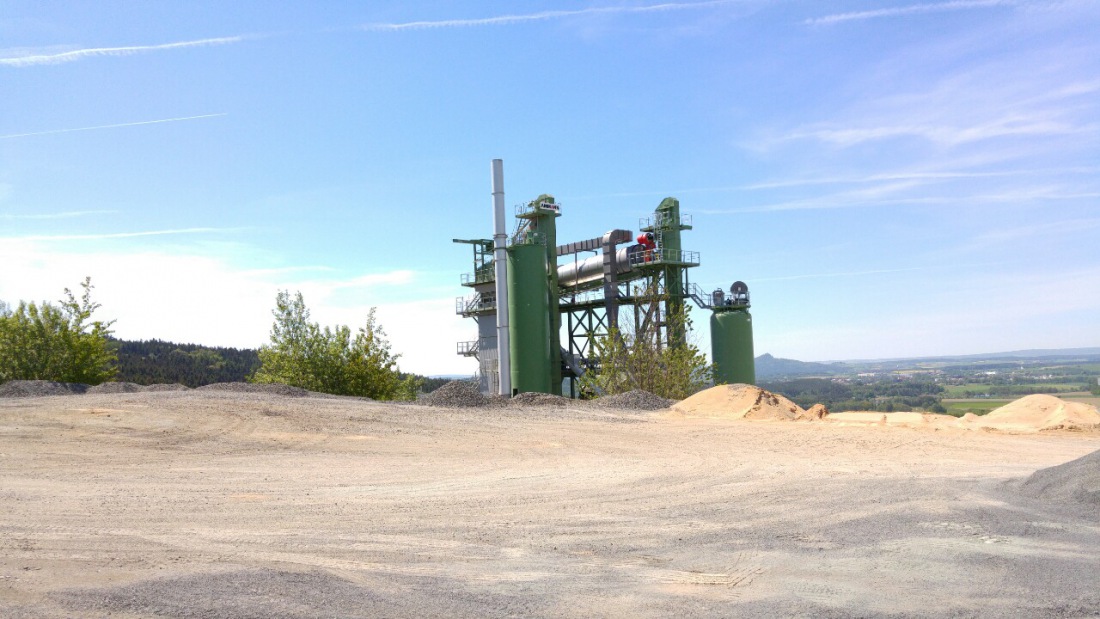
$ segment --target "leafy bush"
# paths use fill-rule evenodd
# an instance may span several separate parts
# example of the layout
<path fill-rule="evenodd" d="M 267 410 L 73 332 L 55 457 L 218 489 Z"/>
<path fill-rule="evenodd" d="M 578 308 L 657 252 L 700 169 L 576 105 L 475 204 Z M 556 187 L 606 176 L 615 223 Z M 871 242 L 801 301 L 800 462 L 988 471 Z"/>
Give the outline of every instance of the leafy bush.
<path fill-rule="evenodd" d="M 688 343 L 682 346 L 667 346 L 662 341 L 659 325 L 636 332 L 612 328 L 606 336 L 594 338 L 596 369 L 585 373 L 580 380 L 582 394 L 614 395 L 640 389 L 668 399 L 681 400 L 704 388 L 713 375 L 713 367 L 694 344 Z M 680 310 L 666 317 L 665 323 L 670 332 L 689 332 L 691 325 L 688 306 L 682 306 Z"/>
<path fill-rule="evenodd" d="M 0 383 L 10 380 L 47 380 L 97 385 L 115 376 L 116 353 L 109 343 L 110 328 L 114 321 L 91 321 L 92 315 L 101 305 L 91 301 L 91 280 L 87 277 L 81 285 L 84 291 L 79 302 L 67 287 L 64 291 L 66 298 L 56 306 L 47 302 L 40 304 L 21 302 L 13 312 L 6 304 L 0 306 Z"/>
<path fill-rule="evenodd" d="M 323 393 L 369 397 L 376 400 L 413 399 L 420 385 L 416 377 L 400 375 L 396 362 L 400 355 L 392 353 L 381 326 L 377 323 L 374 307 L 369 311 L 366 323 L 353 337 L 350 328 L 342 325 L 332 329 L 310 322 L 310 314 L 299 291 L 292 300 L 288 291 L 279 291 L 270 343 L 259 350 L 260 367 L 249 380 L 258 383 L 281 383 Z"/>

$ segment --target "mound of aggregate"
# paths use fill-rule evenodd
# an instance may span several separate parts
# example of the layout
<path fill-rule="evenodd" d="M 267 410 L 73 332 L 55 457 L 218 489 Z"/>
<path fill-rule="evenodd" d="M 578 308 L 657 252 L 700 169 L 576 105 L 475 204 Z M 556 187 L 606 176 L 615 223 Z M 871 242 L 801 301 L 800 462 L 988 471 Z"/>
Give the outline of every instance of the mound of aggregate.
<path fill-rule="evenodd" d="M 558 395 L 534 392 L 525 392 L 515 395 L 510 399 L 510 403 L 517 406 L 549 406 L 564 407 L 572 400 L 568 398 Z"/>
<path fill-rule="evenodd" d="M 177 383 L 170 384 L 166 383 L 156 383 L 144 387 L 143 390 L 150 392 L 161 392 L 184 391 L 190 390 L 190 387 Z"/>
<path fill-rule="evenodd" d="M 1036 471 L 1022 484 L 1022 492 L 1030 496 L 1053 502 L 1072 502 L 1083 503 L 1100 507 L 1100 450 L 1064 464 Z"/>
<path fill-rule="evenodd" d="M 210 384 L 198 387 L 197 390 L 216 391 L 224 391 L 240 393 L 256 393 L 271 394 L 292 397 L 307 397 L 311 392 L 301 388 L 278 383 L 255 383 L 233 382 L 223 382 Z"/>
<path fill-rule="evenodd" d="M 632 390 L 619 394 L 599 398 L 595 401 L 596 407 L 605 408 L 639 410 L 662 410 L 670 407 L 674 401 L 656 395 L 644 390 Z"/>
<path fill-rule="evenodd" d="M 478 407 L 492 407 L 502 405 L 503 399 L 485 396 L 481 393 L 477 384 L 469 381 L 451 381 L 421 398 L 417 403 L 431 406 L 453 408 Z"/>
<path fill-rule="evenodd" d="M 86 393 L 91 394 L 131 393 L 141 392 L 147 390 L 144 386 L 129 382 L 107 382 L 92 386 L 87 389 Z"/>
<path fill-rule="evenodd" d="M 70 395 L 77 395 L 85 393 L 88 389 L 88 385 L 80 383 L 73 383 L 39 380 L 13 380 L 0 385 L 0 397 L 36 397 Z"/>

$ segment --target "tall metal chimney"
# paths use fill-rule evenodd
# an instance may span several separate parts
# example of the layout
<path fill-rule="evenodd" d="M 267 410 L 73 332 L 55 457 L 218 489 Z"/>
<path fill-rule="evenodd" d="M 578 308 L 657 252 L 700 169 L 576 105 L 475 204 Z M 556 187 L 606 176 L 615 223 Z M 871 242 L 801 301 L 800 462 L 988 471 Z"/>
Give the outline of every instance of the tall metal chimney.
<path fill-rule="evenodd" d="M 491 165 L 492 191 L 494 219 L 494 254 L 498 363 L 500 396 L 511 397 L 511 382 L 508 299 L 507 284 L 507 239 L 503 179 L 503 160 L 494 158 Z"/>

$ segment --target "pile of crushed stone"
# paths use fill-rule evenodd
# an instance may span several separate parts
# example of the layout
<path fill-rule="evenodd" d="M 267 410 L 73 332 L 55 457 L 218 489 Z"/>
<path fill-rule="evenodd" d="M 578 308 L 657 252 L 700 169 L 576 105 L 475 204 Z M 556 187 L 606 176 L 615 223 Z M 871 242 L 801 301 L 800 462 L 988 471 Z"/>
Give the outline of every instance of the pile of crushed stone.
<path fill-rule="evenodd" d="M 481 393 L 477 384 L 470 381 L 451 381 L 419 399 L 417 403 L 431 406 L 453 408 L 478 407 L 491 407 L 500 405 L 505 401 L 500 398 L 489 397 Z"/>
<path fill-rule="evenodd" d="M 146 387 L 132 382 L 106 382 L 94 386 L 88 387 L 86 393 L 91 394 L 134 393 L 146 391 Z"/>
<path fill-rule="evenodd" d="M 594 405 L 600 408 L 637 410 L 645 410 L 650 411 L 668 409 L 674 401 L 656 395 L 648 391 L 636 389 L 619 394 L 599 398 L 594 401 Z"/>
<path fill-rule="evenodd" d="M 185 385 L 177 383 L 156 383 L 144 387 L 143 390 L 150 392 L 161 392 L 184 391 L 190 390 L 191 388 Z"/>
<path fill-rule="evenodd" d="M 571 399 L 558 395 L 534 392 L 524 392 L 516 395 L 511 398 L 509 402 L 513 405 L 518 406 L 550 406 L 563 407 L 570 403 Z"/>
<path fill-rule="evenodd" d="M 258 393 L 278 395 L 292 397 L 305 397 L 311 395 L 309 391 L 301 388 L 278 383 L 256 383 L 234 382 L 223 382 L 210 384 L 198 387 L 197 390 L 214 391 L 224 391 L 240 393 Z"/>
<path fill-rule="evenodd" d="M 672 406 L 673 411 L 685 416 L 734 419 L 775 420 L 802 420 L 817 419 L 821 417 L 813 417 L 795 403 L 785 397 L 752 385 L 740 384 L 719 385 L 700 392 Z M 822 414 L 820 410 L 815 410 L 814 415 Z"/>
<path fill-rule="evenodd" d="M 1026 495 L 1052 502 L 1079 502 L 1100 507 L 1100 449 L 1090 454 L 1064 464 L 1036 471 L 1022 484 L 1021 491 Z"/>
<path fill-rule="evenodd" d="M 0 397 L 33 397 L 77 395 L 85 393 L 88 389 L 87 385 L 80 383 L 73 383 L 39 380 L 12 380 L 0 385 Z"/>

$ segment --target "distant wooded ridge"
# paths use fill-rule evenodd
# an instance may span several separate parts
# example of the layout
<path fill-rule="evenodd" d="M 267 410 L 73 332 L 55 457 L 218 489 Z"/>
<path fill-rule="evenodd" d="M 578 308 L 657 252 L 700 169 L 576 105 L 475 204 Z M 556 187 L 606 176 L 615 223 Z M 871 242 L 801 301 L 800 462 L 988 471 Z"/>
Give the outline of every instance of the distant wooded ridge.
<path fill-rule="evenodd" d="M 114 380 L 145 385 L 160 383 L 179 384 L 194 387 L 223 382 L 244 382 L 260 365 L 257 350 L 206 346 L 194 344 L 183 344 L 154 339 L 141 341 L 111 339 L 112 345 L 117 347 L 118 372 Z M 421 377 L 425 380 L 423 391 L 429 392 L 454 379 Z"/>

